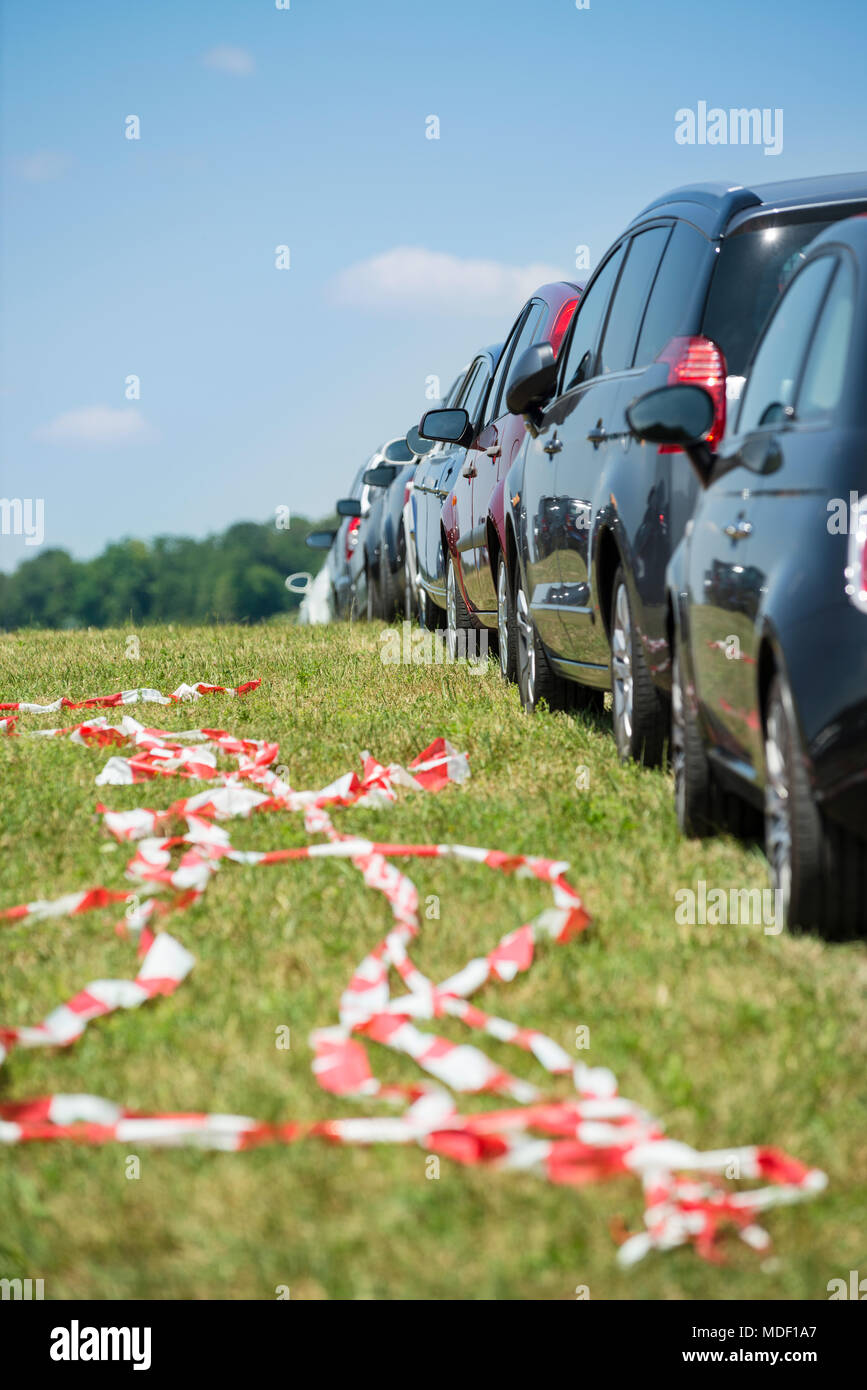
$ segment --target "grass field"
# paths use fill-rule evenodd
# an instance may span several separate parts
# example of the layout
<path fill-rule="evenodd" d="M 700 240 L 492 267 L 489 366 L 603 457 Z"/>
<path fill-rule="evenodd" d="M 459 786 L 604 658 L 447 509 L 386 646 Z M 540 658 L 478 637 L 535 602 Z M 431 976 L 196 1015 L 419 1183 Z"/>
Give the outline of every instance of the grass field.
<path fill-rule="evenodd" d="M 477 995 L 480 1006 L 548 1032 L 571 1051 L 580 1024 L 591 1030 L 584 1060 L 614 1069 L 622 1092 L 659 1116 L 672 1136 L 704 1148 L 770 1142 L 830 1174 L 825 1195 L 766 1217 L 775 1244 L 770 1258 L 729 1240 L 724 1265 L 704 1264 L 691 1249 L 652 1255 L 630 1272 L 618 1270 L 612 1229 L 641 1227 L 641 1186 L 631 1178 L 569 1191 L 532 1177 L 443 1164 L 440 1180 L 428 1180 L 421 1148 L 352 1149 L 315 1143 L 234 1154 L 142 1149 L 140 1179 L 125 1177 L 126 1149 L 55 1144 L 10 1148 L 0 1155 L 0 1277 L 44 1278 L 46 1298 L 273 1298 L 280 1284 L 295 1298 L 569 1299 L 584 1284 L 593 1298 L 827 1298 L 827 1280 L 867 1266 L 863 1217 L 867 1204 L 863 1008 L 867 963 L 863 946 L 764 934 L 759 927 L 678 925 L 673 892 L 703 879 L 714 887 L 763 887 L 766 881 L 762 855 L 725 838 L 702 846 L 678 836 L 669 775 L 618 764 L 606 722 L 544 713 L 528 719 L 492 664 L 483 676 L 455 667 L 382 665 L 378 627 L 268 628 L 142 629 L 139 661 L 128 660 L 125 631 L 0 636 L 0 700 L 81 697 L 144 684 L 168 691 L 184 680 L 232 684 L 261 675 L 263 686 L 242 701 L 215 695 L 193 707 L 133 709 L 130 713 L 169 730 L 201 725 L 277 739 L 294 788 L 319 787 L 353 766 L 361 749 L 404 763 L 440 733 L 471 755 L 472 781 L 436 795 L 408 797 L 389 811 L 336 811 L 338 828 L 395 840 L 463 843 L 564 857 L 594 919 L 589 932 L 565 947 L 542 947 L 530 973 Z M 200 903 L 168 923 L 198 962 L 176 995 L 92 1024 L 79 1044 L 62 1052 L 15 1050 L 0 1076 L 0 1096 L 17 1099 L 55 1091 L 97 1093 L 141 1110 L 216 1110 L 276 1121 L 363 1113 L 363 1106 L 326 1095 L 310 1075 L 309 1031 L 336 1022 L 338 997 L 357 963 L 390 921 L 387 907 L 347 863 L 325 861 L 251 870 L 227 864 Z M 166 805 L 195 783 L 97 789 L 92 782 L 107 754 L 62 741 L 0 739 L 0 907 L 100 883 L 123 888 L 124 850 L 111 848 L 93 816 L 93 806 Z M 134 951 L 113 934 L 114 913 L 0 928 L 0 1023 L 32 1023 L 92 979 L 134 974 Z M 448 974 L 549 903 L 548 890 L 478 869 L 432 862 L 407 866 L 421 893 L 440 897 L 440 921 L 427 921 L 413 955 L 435 979 Z M 240 848 L 277 848 L 306 842 L 299 818 L 274 815 L 231 824 Z M 417 1080 L 412 1064 L 370 1045 L 374 1071 L 392 1079 Z M 546 1086 L 533 1058 L 484 1044 L 509 1067 Z M 49 727 L 78 718 L 24 715 L 19 728 Z M 275 1029 L 291 1027 L 291 1050 L 275 1048 Z M 576 791 L 576 767 L 588 768 L 589 787 Z"/>

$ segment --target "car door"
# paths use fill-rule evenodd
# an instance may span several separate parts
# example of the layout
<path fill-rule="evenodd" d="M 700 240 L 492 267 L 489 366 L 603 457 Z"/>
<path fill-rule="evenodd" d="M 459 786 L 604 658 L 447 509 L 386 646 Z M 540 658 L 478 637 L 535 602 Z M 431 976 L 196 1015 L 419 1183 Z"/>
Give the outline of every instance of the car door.
<path fill-rule="evenodd" d="M 414 485 L 416 528 L 416 547 L 419 575 L 424 586 L 444 595 L 440 520 L 443 500 L 447 495 L 466 451 L 458 446 L 439 444 L 422 461 L 416 473 Z M 487 360 L 478 355 L 452 387 L 442 403 L 443 408 L 457 405 L 469 386 L 477 380 L 481 369 L 487 374 Z"/>
<path fill-rule="evenodd" d="M 695 333 L 712 245 L 706 237 L 690 224 L 662 219 L 642 233 L 649 270 L 658 262 L 653 243 L 663 249 L 643 312 L 631 366 L 624 374 L 611 429 L 618 437 L 619 447 L 609 452 L 597 521 L 612 527 L 625 575 L 635 636 L 643 643 L 645 663 L 654 680 L 665 690 L 671 688 L 665 577 L 668 561 L 694 511 L 699 485 L 693 468 L 683 466 L 683 454 L 670 447 L 646 447 L 631 438 L 624 412 L 633 399 L 672 380 L 674 361 L 682 372 L 686 354 L 700 351 L 700 341 Z M 610 600 L 611 571 L 604 565 L 600 574 L 599 534 L 595 536 L 591 567 L 595 617 L 604 623 Z M 714 349 L 709 343 L 702 361 L 707 371 Z M 618 305 L 623 297 L 626 272 L 618 290 Z"/>
<path fill-rule="evenodd" d="M 625 253 L 623 242 L 614 247 L 583 293 L 563 350 L 557 397 L 544 412 L 536 435 L 528 437 L 524 459 L 521 491 L 522 545 L 531 613 L 542 641 L 559 655 L 567 655 L 567 630 L 563 623 L 564 584 L 568 585 L 572 604 L 589 603 L 587 588 L 587 550 L 589 514 L 597 471 L 594 458 L 570 446 L 563 467 L 564 430 L 572 443 L 594 426 L 590 393 L 600 337 Z M 569 562 L 561 567 L 561 553 L 569 547 Z M 566 539 L 567 525 L 572 535 L 569 543 Z"/>
<path fill-rule="evenodd" d="M 473 569 L 474 559 L 472 555 L 473 543 L 472 484 L 477 472 L 477 458 L 484 452 L 481 443 L 482 435 L 489 437 L 487 406 L 493 397 L 510 358 L 515 339 L 526 313 L 524 309 L 510 332 L 487 396 L 485 406 L 477 422 L 469 412 L 471 424 L 477 426 L 471 446 L 462 453 L 461 466 L 451 481 L 444 517 L 448 542 L 456 551 L 458 568 L 462 581 L 466 585 L 466 574 Z M 466 401 L 461 401 L 462 408 L 467 408 Z"/>
<path fill-rule="evenodd" d="M 824 526 L 826 493 L 821 474 L 821 431 L 828 423 L 808 405 L 809 397 L 826 388 L 804 376 L 808 350 L 827 299 L 831 307 L 847 290 L 845 267 L 834 297 L 828 291 L 839 262 L 829 253 L 810 261 L 791 282 L 760 342 L 746 381 L 734 432 L 725 440 L 715 463 L 714 479 L 697 509 L 690 538 L 687 577 L 690 606 L 690 654 L 699 703 L 718 754 L 736 764 L 750 777 L 763 765 L 762 736 L 756 664 L 761 633 L 761 615 L 777 575 L 785 569 L 790 601 L 797 601 L 797 585 L 809 585 L 807 568 L 790 564 L 799 536 L 809 535 L 809 517 L 816 527 Z M 802 380 L 806 380 L 805 413 L 800 418 L 797 403 Z"/>
<path fill-rule="evenodd" d="M 529 604 L 540 639 L 558 655 L 565 655 L 566 634 L 562 617 L 564 598 L 559 555 L 565 544 L 564 534 L 567 524 L 584 543 L 584 574 L 586 579 L 586 524 L 592 492 L 587 479 L 580 480 L 574 470 L 559 470 L 559 457 L 564 444 L 559 435 L 564 423 L 578 412 L 587 434 L 589 411 L 584 404 L 602 330 L 624 255 L 622 243 L 613 248 L 582 295 L 561 354 L 559 393 L 543 414 L 536 434 L 528 436 L 521 476 L 521 508 L 522 546 Z M 581 564 L 581 548 L 577 548 L 576 570 Z"/>
<path fill-rule="evenodd" d="M 539 339 L 548 318 L 547 306 L 543 300 L 534 297 L 527 306 L 518 333 L 514 336 L 509 360 L 490 394 L 485 414 L 486 423 L 477 441 L 478 447 L 468 452 L 468 464 L 472 460 L 473 475 L 471 481 L 472 545 L 462 552 L 462 566 L 466 591 L 476 609 L 483 612 L 496 612 L 496 593 L 487 554 L 487 520 L 490 501 L 498 482 L 511 465 L 525 431 L 523 419 L 510 414 L 505 403 L 513 369 L 524 350 Z"/>
<path fill-rule="evenodd" d="M 647 487 L 642 488 L 637 469 L 623 471 L 621 465 L 629 438 L 625 420 L 625 404 L 635 393 L 632 371 L 637 339 L 651 289 L 670 231 L 670 225 L 658 225 L 636 233 L 624 243 L 623 257 L 590 377 L 575 394 L 574 408 L 564 416 L 557 435 L 563 449 L 556 455 L 555 483 L 558 496 L 564 499 L 568 524 L 562 530 L 557 552 L 562 594 L 562 616 L 566 633 L 564 654 L 568 659 L 599 668 L 608 667 L 609 651 L 604 612 L 592 590 L 591 554 L 594 528 L 601 514 L 610 512 L 613 519 L 624 507 L 633 509 L 637 499 L 643 512 L 647 503 Z"/>

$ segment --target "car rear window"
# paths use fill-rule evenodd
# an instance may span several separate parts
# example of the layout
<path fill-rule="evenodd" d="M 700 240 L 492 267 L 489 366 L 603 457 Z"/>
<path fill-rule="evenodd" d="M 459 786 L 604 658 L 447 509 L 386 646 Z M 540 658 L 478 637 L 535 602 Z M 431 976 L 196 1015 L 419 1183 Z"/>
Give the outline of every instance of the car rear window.
<path fill-rule="evenodd" d="M 819 219 L 811 209 L 810 220 L 804 220 L 803 213 L 759 218 L 748 222 L 732 236 L 723 238 L 707 300 L 702 333 L 722 347 L 729 375 L 742 376 L 745 372 L 750 356 L 775 300 L 802 262 L 805 249 L 812 239 L 835 221 L 863 208 L 839 205 Z"/>

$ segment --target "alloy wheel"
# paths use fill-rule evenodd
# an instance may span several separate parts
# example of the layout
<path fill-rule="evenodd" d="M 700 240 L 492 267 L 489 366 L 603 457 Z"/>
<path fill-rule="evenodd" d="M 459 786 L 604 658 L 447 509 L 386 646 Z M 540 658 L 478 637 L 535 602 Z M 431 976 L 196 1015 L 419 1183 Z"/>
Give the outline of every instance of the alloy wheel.
<path fill-rule="evenodd" d="M 671 762 L 674 779 L 675 801 L 678 822 L 682 829 L 685 823 L 686 801 L 686 736 L 684 694 L 681 682 L 680 656 L 675 654 L 672 676 Z"/>
<path fill-rule="evenodd" d="M 516 597 L 516 618 L 519 671 L 521 675 L 522 692 L 526 708 L 532 708 L 535 701 L 535 686 L 536 682 L 535 663 L 535 637 L 527 599 L 523 586 L 519 581 Z"/>
<path fill-rule="evenodd" d="M 765 798 L 766 852 L 769 863 L 773 885 L 783 896 L 784 920 L 788 920 L 792 883 L 792 842 L 791 805 L 784 753 L 786 735 L 782 706 L 773 702 L 768 713 L 765 746 L 766 777 Z"/>
<path fill-rule="evenodd" d="M 616 593 L 611 645 L 612 655 L 614 734 L 621 757 L 629 757 L 633 728 L 633 687 L 631 615 L 626 587 L 621 582 Z"/>
<path fill-rule="evenodd" d="M 447 581 L 447 602 L 446 606 L 447 626 L 447 644 L 450 657 L 455 658 L 457 646 L 457 605 L 456 582 L 454 564 L 450 562 L 448 566 Z"/>
<path fill-rule="evenodd" d="M 498 568 L 497 597 L 499 659 L 501 674 L 504 679 L 508 679 L 509 645 L 508 604 L 508 579 L 505 564 L 501 561 Z"/>
<path fill-rule="evenodd" d="M 413 579 L 409 550 L 407 546 L 404 564 L 404 615 L 407 620 L 411 620 L 413 616 Z"/>

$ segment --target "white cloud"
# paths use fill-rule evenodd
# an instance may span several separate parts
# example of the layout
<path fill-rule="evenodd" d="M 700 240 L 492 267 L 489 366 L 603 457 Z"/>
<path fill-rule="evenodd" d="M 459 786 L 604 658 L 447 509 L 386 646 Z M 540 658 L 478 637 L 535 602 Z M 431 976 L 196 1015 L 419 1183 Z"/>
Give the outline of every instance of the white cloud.
<path fill-rule="evenodd" d="M 204 65 L 212 69 L 238 76 L 248 76 L 254 71 L 255 63 L 253 56 L 246 50 L 228 45 L 220 45 L 211 49 L 203 55 L 202 61 Z"/>
<path fill-rule="evenodd" d="M 14 171 L 22 178 L 31 182 L 46 182 L 55 180 L 67 172 L 70 162 L 67 156 L 54 151 L 39 151 L 27 156 L 23 156 L 13 160 Z"/>
<path fill-rule="evenodd" d="M 540 284 L 563 278 L 563 270 L 541 263 L 513 266 L 485 259 L 465 259 L 419 247 L 401 246 L 357 263 L 341 271 L 331 283 L 331 297 L 340 306 L 387 311 L 417 309 L 446 314 L 500 313 L 518 308 Z"/>
<path fill-rule="evenodd" d="M 120 408 L 99 405 L 67 411 L 35 431 L 34 437 L 44 442 L 70 445 L 121 444 L 141 439 L 148 434 L 148 427 L 142 415 L 135 407 Z"/>

